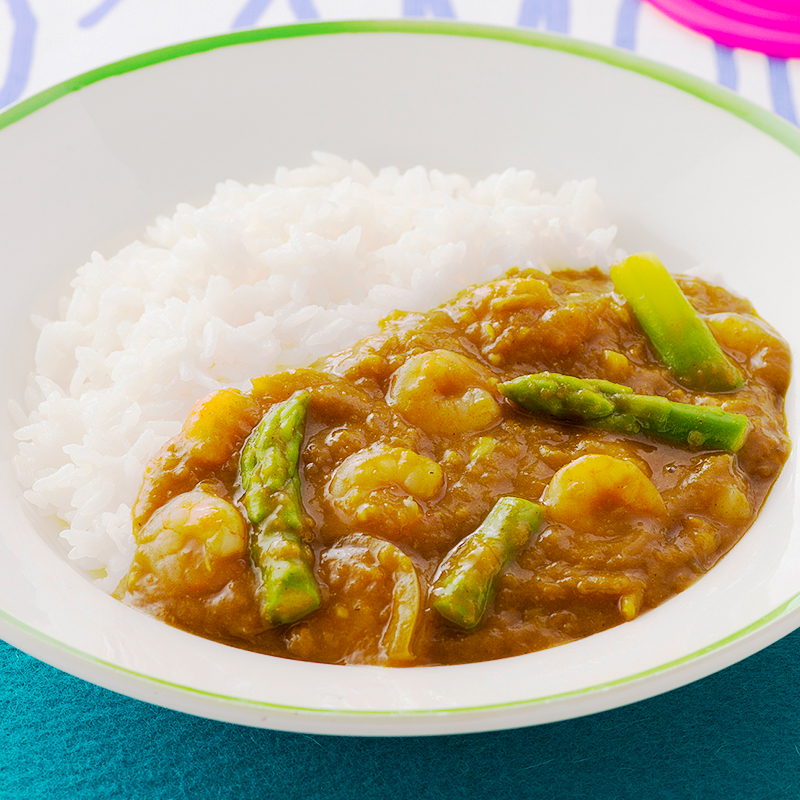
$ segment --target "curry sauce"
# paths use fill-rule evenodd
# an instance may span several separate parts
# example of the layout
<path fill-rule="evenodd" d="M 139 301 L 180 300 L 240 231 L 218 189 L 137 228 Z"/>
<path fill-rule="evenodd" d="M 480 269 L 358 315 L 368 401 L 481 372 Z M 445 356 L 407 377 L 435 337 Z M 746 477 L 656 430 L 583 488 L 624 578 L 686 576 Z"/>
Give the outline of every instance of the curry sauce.
<path fill-rule="evenodd" d="M 750 527 L 791 450 L 782 407 L 791 372 L 790 349 L 745 300 L 699 279 L 678 279 L 682 291 L 744 381 L 726 392 L 689 388 L 674 375 L 607 274 L 594 271 L 514 271 L 425 313 L 396 313 L 382 323 L 379 332 L 306 368 L 255 378 L 249 394 L 226 389 L 198 402 L 183 428 L 150 462 L 133 513 L 137 549 L 129 575 L 117 591 L 119 599 L 180 628 L 227 644 L 277 656 L 321 662 L 409 666 L 465 663 L 507 657 L 564 644 L 633 619 L 689 586 L 714 565 Z M 663 436 L 534 413 L 502 391 L 509 381 L 541 373 L 592 382 L 603 390 L 656 398 L 745 420 L 746 433 L 736 447 L 704 446 L 699 440 L 671 441 Z M 434 601 L 465 542 L 481 529 L 495 547 L 473 552 L 470 569 L 485 572 L 483 605 L 467 622 L 447 617 Z M 296 566 L 285 603 L 265 597 L 264 558 L 273 566 L 284 558 Z M 282 515 L 293 535 L 267 541 L 258 534 Z M 525 523 L 515 516 L 495 517 L 503 499 L 524 509 Z M 260 494 L 275 483 L 283 505 L 266 507 Z M 276 421 L 257 452 L 257 432 L 270 413 Z M 502 528 L 514 547 L 495 548 Z M 302 415 L 302 425 L 290 427 L 292 415 Z"/>

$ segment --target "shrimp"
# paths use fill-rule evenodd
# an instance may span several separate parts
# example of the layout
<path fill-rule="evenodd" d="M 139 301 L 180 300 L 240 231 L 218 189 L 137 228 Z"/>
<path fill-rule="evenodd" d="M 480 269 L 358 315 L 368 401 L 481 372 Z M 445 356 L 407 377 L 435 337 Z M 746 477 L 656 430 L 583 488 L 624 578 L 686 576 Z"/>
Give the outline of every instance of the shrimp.
<path fill-rule="evenodd" d="M 388 404 L 393 407 L 410 423 L 429 433 L 452 435 L 486 430 L 501 420 L 501 409 L 491 389 L 493 385 L 493 376 L 476 361 L 447 350 L 435 350 L 412 356 L 392 376 L 386 399 Z"/>
<path fill-rule="evenodd" d="M 131 591 L 141 590 L 154 597 L 210 595 L 219 591 L 239 573 L 247 562 L 248 544 L 247 526 L 240 512 L 229 502 L 211 493 L 201 486 L 175 497 L 155 512 L 136 535 L 137 547 L 126 588 Z"/>
<path fill-rule="evenodd" d="M 592 531 L 605 526 L 612 517 L 646 515 L 662 520 L 667 514 L 665 503 L 652 481 L 633 462 L 603 454 L 589 454 L 574 460 L 556 472 L 545 491 L 543 502 L 549 509 L 551 518 L 578 531 Z"/>
<path fill-rule="evenodd" d="M 158 507 L 179 493 L 190 489 L 197 483 L 196 472 L 221 467 L 233 456 L 260 417 L 258 404 L 253 398 L 235 389 L 222 389 L 195 403 L 180 432 L 166 443 L 147 464 L 140 489 L 132 511 L 134 531 L 138 530 Z"/>
<path fill-rule="evenodd" d="M 346 521 L 371 526 L 396 525 L 404 528 L 422 516 L 423 510 L 417 500 L 428 501 L 434 499 L 444 487 L 444 472 L 437 462 L 404 448 L 392 447 L 379 443 L 359 451 L 346 458 L 335 470 L 326 488 L 326 495 L 333 506 Z"/>
<path fill-rule="evenodd" d="M 720 344 L 734 352 L 742 354 L 747 360 L 747 364 L 752 373 L 763 378 L 780 394 L 784 394 L 788 387 L 791 371 L 791 355 L 788 345 L 766 322 L 754 316 L 735 313 L 721 313 L 709 316 L 706 320 L 714 335 Z"/>
<path fill-rule="evenodd" d="M 748 495 L 747 481 L 737 466 L 736 460 L 732 454 L 716 454 L 696 459 L 689 470 L 678 481 L 672 489 L 665 491 L 665 497 L 671 509 L 678 510 L 681 517 L 688 519 L 693 508 L 705 506 L 704 519 L 727 525 L 743 525 L 754 514 Z"/>
<path fill-rule="evenodd" d="M 382 630 L 378 644 L 378 652 L 375 663 L 387 665 L 392 662 L 406 662 L 413 659 L 411 645 L 421 612 L 421 589 L 417 572 L 409 556 L 397 547 L 385 540 L 362 534 L 353 534 L 343 538 L 325 554 L 326 567 L 330 570 L 336 562 L 336 572 L 347 574 L 351 572 L 355 561 L 365 565 L 373 564 L 391 585 L 391 604 L 388 622 Z M 374 575 L 368 579 L 374 584 L 376 579 Z M 341 615 L 344 606 L 338 609 Z M 363 594 L 363 588 L 356 596 Z"/>

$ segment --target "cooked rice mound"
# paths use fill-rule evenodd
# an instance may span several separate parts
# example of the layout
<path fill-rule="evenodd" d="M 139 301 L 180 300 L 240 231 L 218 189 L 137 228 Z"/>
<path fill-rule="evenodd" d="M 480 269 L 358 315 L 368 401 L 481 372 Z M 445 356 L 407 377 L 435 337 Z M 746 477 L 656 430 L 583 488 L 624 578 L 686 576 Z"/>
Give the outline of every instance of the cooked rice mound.
<path fill-rule="evenodd" d="M 464 288 L 497 277 L 510 268 L 607 267 L 621 256 L 592 180 L 568 182 L 553 194 L 541 189 L 532 171 L 511 169 L 473 183 L 466 177 L 418 167 L 403 172 L 392 166 L 373 172 L 361 163 L 316 153 L 310 167 L 278 169 L 272 184 L 245 186 L 233 181 L 221 183 L 206 207 L 179 205 L 172 218 L 159 218 L 141 238 L 108 259 L 97 252 L 78 270 L 56 320 L 35 320 L 41 331 L 23 410 L 19 410 L 17 470 L 28 500 L 43 516 L 55 516 L 64 526 L 61 536 L 76 566 L 94 575 L 105 590 L 113 590 L 128 568 L 134 548 L 129 514 L 147 461 L 178 430 L 195 400 L 224 385 L 249 390 L 250 377 L 308 364 L 375 331 L 379 320 L 394 310 L 428 310 Z"/>

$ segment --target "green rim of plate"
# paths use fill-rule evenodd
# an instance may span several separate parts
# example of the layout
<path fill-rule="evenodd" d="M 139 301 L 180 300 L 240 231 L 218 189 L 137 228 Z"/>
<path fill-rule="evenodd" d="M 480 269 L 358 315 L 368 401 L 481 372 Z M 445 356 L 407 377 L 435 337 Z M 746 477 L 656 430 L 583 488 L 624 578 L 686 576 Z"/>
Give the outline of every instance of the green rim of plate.
<path fill-rule="evenodd" d="M 57 649 L 83 663 L 88 662 L 152 686 L 176 690 L 181 694 L 248 708 L 267 709 L 309 716 L 394 717 L 446 716 L 456 714 L 483 712 L 545 704 L 569 698 L 577 698 L 593 692 L 606 691 L 686 664 L 736 641 L 780 618 L 786 613 L 800 607 L 800 593 L 764 617 L 721 640 L 680 658 L 638 673 L 615 680 L 549 696 L 491 704 L 440 709 L 392 710 L 322 709 L 305 706 L 295 706 L 248 699 L 198 689 L 146 675 L 90 655 L 42 633 L 0 610 L 0 617 L 30 637 Z M 430 669 L 448 669 L 448 667 L 434 667 Z M 65 667 L 59 667 L 65 671 L 70 671 Z M 351 669 L 345 666 L 338 669 Z"/>
<path fill-rule="evenodd" d="M 446 35 L 499 41 L 562 52 L 594 60 L 657 80 L 723 109 L 758 129 L 800 155 L 800 129 L 732 92 L 668 66 L 653 62 L 629 52 L 549 33 L 463 23 L 428 21 L 355 20 L 347 21 L 314 22 L 278 27 L 247 30 L 195 40 L 147 52 L 109 64 L 62 82 L 15 105 L 0 114 L 0 130 L 65 96 L 100 81 L 175 59 L 230 46 L 275 40 L 335 34 L 384 33 Z M 0 618 L 27 636 L 82 662 L 88 662 L 152 685 L 227 704 L 310 715 L 384 717 L 443 716 L 539 705 L 615 688 L 679 667 L 714 652 L 767 626 L 800 606 L 799 593 L 773 611 L 742 629 L 695 652 L 645 671 L 611 681 L 549 696 L 494 704 L 443 709 L 383 710 L 321 709 L 284 705 L 209 692 L 148 676 L 93 656 L 42 633 L 0 610 Z"/>
<path fill-rule="evenodd" d="M 346 20 L 325 22 L 313 22 L 269 28 L 252 29 L 195 40 L 139 54 L 84 73 L 54 86 L 12 106 L 0 115 L 0 130 L 62 97 L 99 81 L 171 60 L 224 47 L 265 41 L 323 35 L 363 33 L 401 33 L 447 35 L 501 41 L 564 52 L 598 61 L 655 79 L 724 109 L 751 124 L 800 154 L 800 130 L 771 112 L 761 108 L 733 92 L 671 67 L 651 61 L 626 51 L 550 33 L 465 23 L 428 21 Z"/>

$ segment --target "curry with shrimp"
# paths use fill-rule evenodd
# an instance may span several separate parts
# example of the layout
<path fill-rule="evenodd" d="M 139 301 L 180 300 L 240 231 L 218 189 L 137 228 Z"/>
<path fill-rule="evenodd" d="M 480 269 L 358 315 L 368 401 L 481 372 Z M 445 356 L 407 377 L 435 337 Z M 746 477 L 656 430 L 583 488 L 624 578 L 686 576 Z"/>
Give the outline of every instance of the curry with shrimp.
<path fill-rule="evenodd" d="M 179 433 L 165 444 L 148 465 L 132 512 L 136 549 L 129 572 L 116 597 L 174 626 L 220 642 L 266 654 L 318 662 L 396 666 L 444 665 L 503 658 L 564 644 L 634 619 L 691 585 L 717 562 L 751 526 L 791 450 L 783 410 L 791 369 L 789 347 L 746 300 L 698 279 L 672 277 L 652 254 L 637 254 L 609 271 L 516 271 L 467 291 L 427 313 L 394 313 L 375 334 L 306 368 L 256 377 L 249 392 L 226 388 L 198 401 Z"/>

